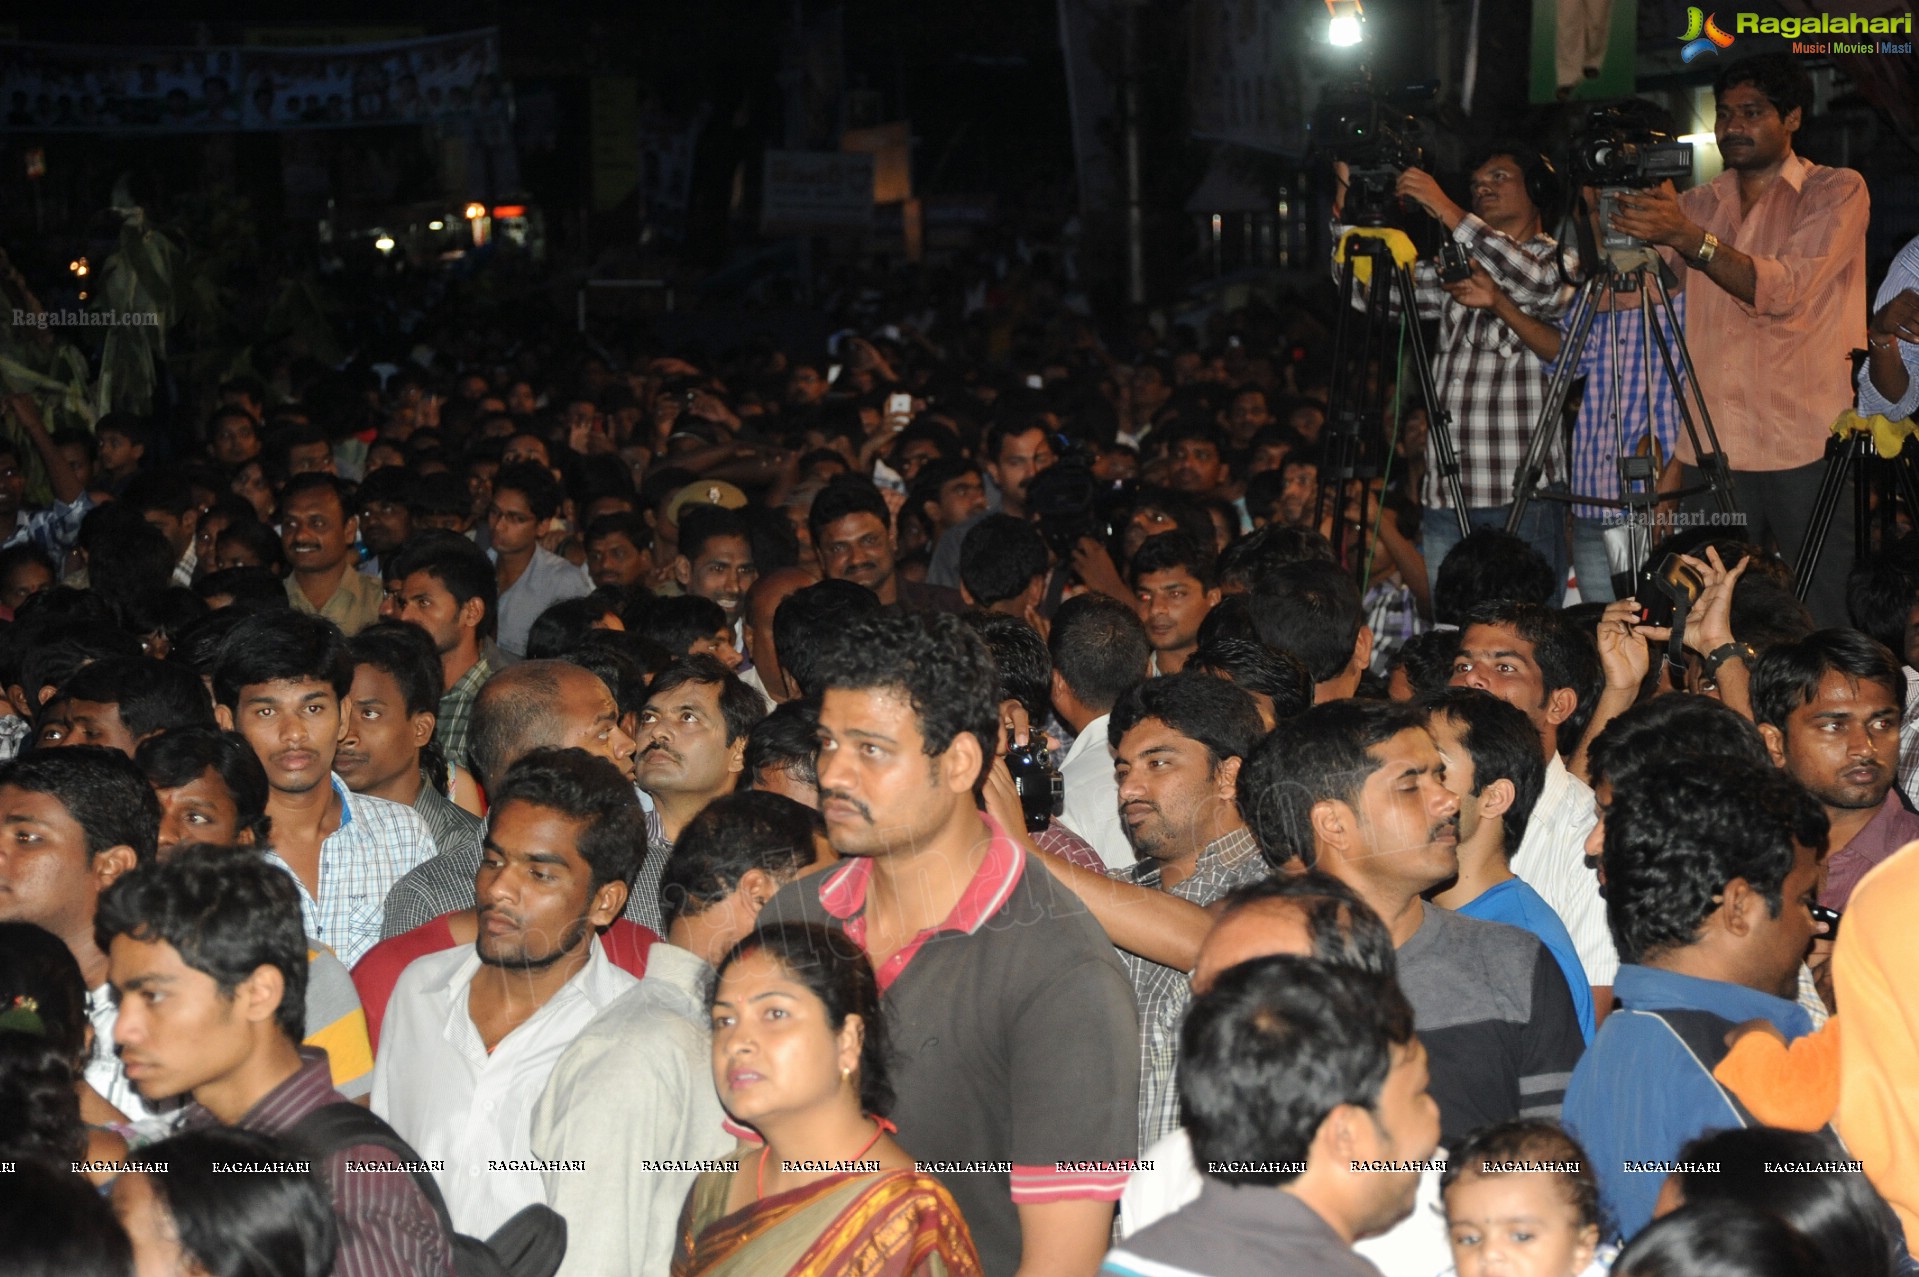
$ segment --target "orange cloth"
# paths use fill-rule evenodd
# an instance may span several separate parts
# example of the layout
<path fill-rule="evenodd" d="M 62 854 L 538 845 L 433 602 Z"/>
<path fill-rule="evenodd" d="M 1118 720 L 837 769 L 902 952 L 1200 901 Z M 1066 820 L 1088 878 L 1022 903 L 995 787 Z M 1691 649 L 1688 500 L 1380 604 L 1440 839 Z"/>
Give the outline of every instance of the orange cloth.
<path fill-rule="evenodd" d="M 1838 1130 L 1878 1190 L 1892 1204 L 1903 1225 L 1909 1246 L 1919 1246 L 1919 951 L 1912 946 L 1912 920 L 1919 915 L 1919 842 L 1902 848 L 1862 879 L 1851 898 L 1834 952 L 1835 996 L 1846 1017 L 1844 1048 L 1840 1056 Z"/>
<path fill-rule="evenodd" d="M 1840 1044 L 1839 1019 L 1836 1015 L 1817 1031 L 1788 1044 L 1767 1032 L 1753 1032 L 1741 1037 L 1713 1071 L 1714 1078 L 1729 1090 L 1765 1125 L 1801 1131 L 1818 1131 L 1832 1121 L 1839 1101 Z"/>

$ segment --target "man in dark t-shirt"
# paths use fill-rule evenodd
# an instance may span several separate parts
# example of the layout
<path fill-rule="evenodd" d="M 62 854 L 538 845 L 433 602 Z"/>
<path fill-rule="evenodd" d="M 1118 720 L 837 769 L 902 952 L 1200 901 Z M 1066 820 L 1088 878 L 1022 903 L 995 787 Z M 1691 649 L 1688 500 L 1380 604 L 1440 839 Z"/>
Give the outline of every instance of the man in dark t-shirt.
<path fill-rule="evenodd" d="M 954 1193 L 989 1275 L 1008 1277 L 1017 1270 L 1091 1276 L 1101 1263 L 1116 1202 L 1137 1149 L 1138 1031 L 1130 985 L 1110 943 L 1084 907 L 976 805 L 976 785 L 994 757 L 999 725 L 995 667 L 983 640 L 949 616 L 890 612 L 859 619 L 820 655 L 820 807 L 832 845 L 848 862 L 830 873 L 793 883 L 767 904 L 761 923 L 804 919 L 841 927 L 873 960 L 894 1050 L 898 1141 Z"/>

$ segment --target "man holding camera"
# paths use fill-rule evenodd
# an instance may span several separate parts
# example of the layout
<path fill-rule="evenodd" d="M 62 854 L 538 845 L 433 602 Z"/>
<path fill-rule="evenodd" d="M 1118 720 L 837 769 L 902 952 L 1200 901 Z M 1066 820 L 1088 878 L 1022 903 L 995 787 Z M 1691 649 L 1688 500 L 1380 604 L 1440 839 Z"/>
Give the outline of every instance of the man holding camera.
<path fill-rule="evenodd" d="M 1811 105 L 1811 84 L 1789 54 L 1768 54 L 1730 65 L 1717 78 L 1715 131 L 1727 170 L 1711 182 L 1677 196 L 1669 185 L 1622 194 L 1612 228 L 1676 251 L 1705 282 L 1692 286 L 1685 330 L 1702 392 L 1729 464 L 1748 543 L 1773 542 L 1789 559 L 1800 550 L 1821 478 L 1828 428 L 1853 402 L 1850 355 L 1865 334 L 1865 239 L 1870 203 L 1864 179 L 1855 171 L 1812 164 L 1793 152 L 1793 139 Z M 1852 520 L 1833 518 L 1823 562 L 1805 598 L 1821 625 L 1845 624 L 1845 570 L 1853 556 Z M 1686 437 L 1679 440 L 1680 480 L 1663 485 L 1691 487 L 1703 481 Z M 1687 511 L 1708 509 L 1711 493 L 1686 498 Z M 1842 495 L 1838 510 L 1850 510 L 1851 499 Z"/>
<path fill-rule="evenodd" d="M 1512 477 L 1523 463 L 1534 427 L 1544 406 L 1548 378 L 1517 333 L 1489 310 L 1469 307 L 1450 294 L 1437 266 L 1422 260 L 1413 268 L 1420 318 L 1441 321 L 1433 374 L 1443 409 L 1451 413 L 1462 490 L 1471 525 L 1503 527 L 1510 511 Z M 1551 202 L 1551 173 L 1538 153 L 1518 144 L 1502 142 L 1491 145 L 1470 176 L 1471 211 L 1453 202 L 1431 175 L 1417 168 L 1403 169 L 1396 182 L 1397 195 L 1418 205 L 1445 228 L 1453 245 L 1479 264 L 1526 315 L 1555 322 L 1571 294 L 1559 267 L 1559 244 L 1544 232 L 1542 204 Z M 1432 583 L 1440 562 L 1461 536 L 1442 475 L 1432 466 L 1422 483 L 1422 548 Z M 1567 566 L 1563 509 L 1556 502 L 1534 502 L 1528 509 L 1518 534 L 1542 554 L 1563 583 Z M 1556 442 L 1542 462 L 1547 483 L 1562 484 L 1567 474 L 1564 447 Z M 1339 163 L 1335 220 L 1343 207 L 1348 171 Z"/>

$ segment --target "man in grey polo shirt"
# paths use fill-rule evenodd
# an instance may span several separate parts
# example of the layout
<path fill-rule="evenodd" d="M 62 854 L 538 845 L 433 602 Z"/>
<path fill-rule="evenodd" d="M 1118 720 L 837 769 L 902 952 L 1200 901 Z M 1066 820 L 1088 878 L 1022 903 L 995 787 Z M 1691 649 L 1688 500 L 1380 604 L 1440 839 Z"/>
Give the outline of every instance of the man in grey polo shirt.
<path fill-rule="evenodd" d="M 951 616 L 892 612 L 862 617 L 819 654 L 821 809 L 830 841 L 846 862 L 832 873 L 794 883 L 767 905 L 761 921 L 811 921 L 841 927 L 873 960 L 895 1046 L 898 1140 L 952 1190 L 990 1277 L 1089 1277 L 1098 1269 L 1137 1136 L 1138 1030 L 1129 984 L 1110 943 L 1079 901 L 977 806 L 976 787 L 994 758 L 999 726 L 995 666 L 983 640 Z"/>

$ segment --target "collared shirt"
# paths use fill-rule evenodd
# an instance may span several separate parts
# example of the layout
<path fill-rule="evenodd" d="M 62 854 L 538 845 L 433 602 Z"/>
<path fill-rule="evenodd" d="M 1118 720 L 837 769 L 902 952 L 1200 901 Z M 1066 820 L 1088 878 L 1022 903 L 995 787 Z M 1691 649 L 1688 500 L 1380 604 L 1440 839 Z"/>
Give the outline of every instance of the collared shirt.
<path fill-rule="evenodd" d="M 474 705 L 481 688 L 494 672 L 483 654 L 478 662 L 442 693 L 437 714 L 435 734 L 449 763 L 470 767 L 468 749 Z"/>
<path fill-rule="evenodd" d="M 1596 312 L 1574 372 L 1586 381 L 1571 439 L 1571 487 L 1577 495 L 1619 500 L 1622 494 L 1618 462 L 1620 455 L 1633 453 L 1650 430 L 1660 458 L 1672 458 L 1679 434 L 1678 408 L 1670 380 L 1665 376 L 1656 338 L 1648 351 L 1647 326 L 1637 308 Z M 1654 299 L 1654 321 L 1678 365 L 1674 328 Z M 1577 517 L 1595 519 L 1621 516 L 1619 510 L 1575 502 L 1572 510 Z M 1685 321 L 1687 294 L 1682 292 L 1670 297 L 1681 326 Z M 1561 357 L 1569 353 L 1571 309 L 1559 321 L 1568 346 L 1562 346 Z M 1653 370 L 1650 419 L 1647 410 L 1647 359 Z M 1550 375 L 1559 361 L 1545 364 Z M 1716 287 L 1702 281 L 1694 287 Z M 1684 366 L 1677 368 L 1683 384 Z"/>
<path fill-rule="evenodd" d="M 1919 343 L 1899 339 L 1898 349 L 1909 378 L 1907 390 L 1896 403 L 1887 399 L 1872 382 L 1869 369 L 1870 359 L 1857 373 L 1858 409 L 1862 415 L 1880 415 L 1894 421 L 1904 420 L 1919 411 Z M 1889 267 L 1872 307 L 1874 315 L 1906 290 L 1919 290 L 1919 237 L 1915 237 L 1902 248 Z"/>
<path fill-rule="evenodd" d="M 318 615 L 334 622 L 349 637 L 377 621 L 383 596 L 383 586 L 381 582 L 349 569 L 342 574 L 337 586 L 324 605 L 316 608 L 292 574 L 285 579 L 284 588 L 295 611 L 310 615 Z"/>
<path fill-rule="evenodd" d="M 1140 1023 L 1141 1075 L 1139 1116 L 1142 1149 L 1178 1127 L 1177 1068 L 1180 1026 L 1191 997 L 1189 973 L 1120 951 L 1133 986 Z M 1270 871 L 1251 832 L 1242 826 L 1209 843 L 1198 856 L 1192 874 L 1170 887 L 1163 887 L 1163 865 L 1146 857 L 1128 871 L 1112 875 L 1149 889 L 1162 890 L 1204 908 L 1242 885 L 1266 878 Z"/>
<path fill-rule="evenodd" d="M 341 1238 L 333 1271 L 336 1277 L 451 1277 L 454 1271 L 451 1244 L 434 1209 L 410 1174 L 348 1171 L 349 1164 L 370 1162 L 397 1165 L 401 1158 L 380 1145 L 355 1145 L 338 1151 L 320 1163 L 318 1171 L 328 1188 Z M 279 1136 L 317 1109 L 348 1101 L 331 1084 L 324 1052 L 305 1048 L 300 1070 L 266 1095 L 236 1123 L 239 1128 Z M 201 1128 L 219 1125 L 217 1117 L 197 1104 L 190 1105 L 184 1125 Z"/>
<path fill-rule="evenodd" d="M 710 1030 L 704 995 L 712 970 L 697 954 L 660 942 L 649 951 L 646 975 L 589 1024 L 561 1056 L 532 1114 L 531 1146 L 536 1157 L 556 1160 L 585 1159 L 588 1174 L 556 1173 L 546 1175 L 547 1203 L 569 1220 L 567 1252 L 558 1277 L 600 1277 L 613 1272 L 639 1277 L 668 1277 L 675 1241 L 675 1220 L 697 1174 L 693 1170 L 665 1171 L 650 1162 L 723 1158 L 734 1146 L 712 1077 Z"/>
<path fill-rule="evenodd" d="M 1421 318 L 1441 321 L 1433 362 L 1434 385 L 1451 417 L 1463 496 L 1469 508 L 1499 507 L 1511 502 L 1514 475 L 1522 465 L 1545 403 L 1547 380 L 1538 362 L 1516 333 L 1489 310 L 1466 308 L 1445 292 L 1433 263 L 1422 258 L 1414 267 L 1416 301 Z M 1528 316 L 1556 322 L 1572 292 L 1561 273 L 1559 244 L 1543 233 L 1520 243 L 1492 229 L 1475 214 L 1467 213 L 1451 235 Z M 1425 508 L 1450 508 L 1451 495 L 1437 465 L 1427 466 L 1420 501 Z M 1565 479 L 1565 450 L 1556 431 L 1541 466 L 1546 483 Z M 1397 314 L 1397 292 L 1391 306 Z"/>
<path fill-rule="evenodd" d="M 1088 723 L 1076 736 L 1059 765 L 1065 795 L 1059 822 L 1089 842 L 1109 870 L 1129 870 L 1137 858 L 1120 818 L 1112 749 L 1108 741 L 1110 714 L 1103 714 Z"/>
<path fill-rule="evenodd" d="M 1583 844 L 1597 821 L 1596 803 L 1591 788 L 1571 773 L 1556 753 L 1548 762 L 1544 783 L 1520 846 L 1512 857 L 1510 869 L 1537 892 L 1559 916 L 1572 939 L 1590 986 L 1610 986 L 1618 961 L 1595 871 L 1587 863 Z"/>
<path fill-rule="evenodd" d="M 1906 682 L 1905 697 L 1900 729 L 1898 783 L 1900 790 L 1910 797 L 1919 790 L 1919 670 L 1904 664 L 1902 669 Z"/>
<path fill-rule="evenodd" d="M 126 1076 L 113 1036 L 117 1020 L 118 1002 L 111 984 L 104 984 L 88 992 L 86 1008 L 94 1033 L 92 1050 L 84 1071 L 85 1080 L 102 1098 L 133 1122 L 156 1116 L 156 1109 L 148 1104 Z"/>
<path fill-rule="evenodd" d="M 436 850 L 441 851 L 453 847 L 480 844 L 484 824 L 480 817 L 460 807 L 437 789 L 423 771 L 420 791 L 411 806 L 432 835 Z"/>
<path fill-rule="evenodd" d="M 185 587 L 191 587 L 198 564 L 197 549 L 194 545 L 190 544 L 176 563 L 172 576 L 172 584 Z"/>
<path fill-rule="evenodd" d="M 1562 1115 L 1566 1126 L 1584 1146 L 1599 1182 L 1603 1207 L 1622 1235 L 1632 1236 L 1649 1221 L 1664 1175 L 1629 1170 L 1627 1163 L 1674 1160 L 1688 1141 L 1709 1131 L 1743 1126 L 1742 1118 L 1709 1071 L 1718 1061 L 1701 1059 L 1652 1011 L 1701 1011 L 1733 1024 L 1766 1019 L 1790 1041 L 1811 1031 L 1807 1014 L 1794 1003 L 1744 986 L 1624 963 L 1613 985 L 1619 1007 L 1602 1022 L 1592 1046 L 1574 1071 Z"/>
<path fill-rule="evenodd" d="M 900 1141 L 922 1159 L 983 1162 L 1012 1168 L 954 1176 L 946 1181 L 971 1229 L 987 1273 L 999 1277 L 1017 1269 L 1021 1246 L 1017 1203 L 1117 1199 L 1126 1178 L 1120 1164 L 1137 1153 L 1137 1026 L 1130 989 L 1113 947 L 1085 909 L 1032 854 L 1021 850 L 989 816 L 981 815 L 987 853 L 944 922 L 917 935 L 876 969 L 899 1062 L 894 1073 Z M 797 920 L 838 926 L 864 947 L 871 859 L 855 858 L 826 874 L 803 878 L 782 890 L 761 912 L 761 925 Z"/>
<path fill-rule="evenodd" d="M 1296 1195 L 1269 1185 L 1236 1185 L 1208 1178 L 1195 1201 L 1131 1237 L 1108 1254 L 1100 1272 L 1107 1277 L 1378 1277 L 1378 1269 L 1355 1253 L 1333 1228 Z"/>
<path fill-rule="evenodd" d="M 1708 278 L 1686 278 L 1685 289 L 1690 297 L 1686 331 L 1701 390 L 1731 468 L 1766 472 L 1805 466 L 1820 460 L 1834 420 L 1853 404 L 1850 352 L 1863 344 L 1867 314 L 1865 244 L 1870 202 L 1864 178 L 1853 170 L 1816 165 L 1792 154 L 1749 212 L 1742 213 L 1738 173 L 1730 171 L 1679 196 L 1680 208 L 1700 227 L 1753 259 L 1757 283 L 1752 304 L 1743 303 Z M 1677 441 L 1681 460 L 1695 463 L 1689 438 Z"/>
<path fill-rule="evenodd" d="M 274 852 L 268 851 L 265 858 L 294 877 L 300 896 L 304 928 L 308 935 L 329 946 L 349 968 L 380 938 L 386 898 L 395 883 L 407 872 L 435 855 L 436 847 L 426 826 L 409 807 L 369 796 L 353 794 L 336 774 L 329 778 L 341 804 L 340 826 L 322 842 L 319 867 L 320 891 L 317 900 L 290 867 Z"/>
<path fill-rule="evenodd" d="M 1906 809 L 1896 792 L 1889 791 L 1879 809 L 1844 847 L 1828 854 L 1825 859 L 1826 879 L 1819 902 L 1827 908 L 1844 911 L 1854 890 L 1865 875 L 1906 844 L 1919 839 L 1919 816 Z"/>
<path fill-rule="evenodd" d="M 546 1199 L 540 1172 L 500 1163 L 525 1163 L 532 1159 L 531 1112 L 560 1056 L 596 1015 L 639 982 L 610 962 L 594 936 L 585 965 L 537 1011 L 488 1051 L 467 1009 L 472 983 L 481 966 L 476 947 L 464 947 L 418 959 L 403 973 L 388 1004 L 375 1069 L 372 1110 L 389 1121 L 425 1159 L 444 1159 L 445 1169 L 435 1173 L 457 1230 L 485 1237 L 519 1209 Z"/>
<path fill-rule="evenodd" d="M 55 502 L 45 509 L 19 512 L 13 533 L 0 546 L 1 550 L 30 542 L 53 558 L 57 570 L 64 564 L 65 556 L 77 541 L 80 525 L 86 515 L 93 507 L 91 495 L 83 493 L 72 502 Z"/>
<path fill-rule="evenodd" d="M 531 560 L 511 586 L 498 594 L 496 643 L 504 653 L 515 658 L 524 658 L 528 634 L 533 623 L 550 605 L 589 594 L 593 588 L 585 570 L 537 545 Z M 489 557 L 497 559 L 497 555 L 489 551 Z"/>

